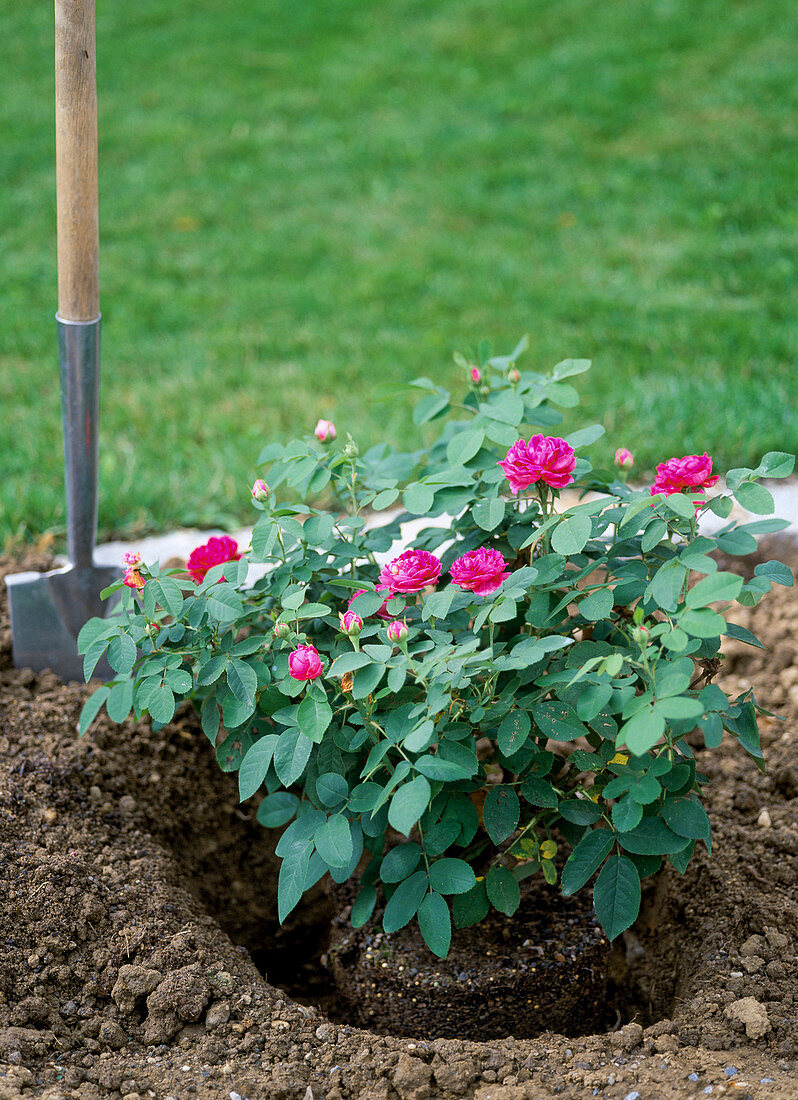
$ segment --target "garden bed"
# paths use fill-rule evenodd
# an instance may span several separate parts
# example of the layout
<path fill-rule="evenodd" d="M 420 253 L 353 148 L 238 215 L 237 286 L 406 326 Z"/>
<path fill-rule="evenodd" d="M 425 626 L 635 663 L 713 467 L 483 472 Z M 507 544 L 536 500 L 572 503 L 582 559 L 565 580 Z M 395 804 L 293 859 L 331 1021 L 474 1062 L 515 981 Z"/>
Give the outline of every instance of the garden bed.
<path fill-rule="evenodd" d="M 642 914 L 632 931 L 616 943 L 610 961 L 613 1017 L 609 1033 L 481 1041 L 381 1036 L 332 1019 L 340 1009 L 330 978 L 319 964 L 333 915 L 331 902 L 320 889 L 283 930 L 277 925 L 272 839 L 254 820 L 254 807 L 238 805 L 235 777 L 220 775 L 204 735 L 188 709 L 155 735 L 146 723 L 114 726 L 104 720 L 80 742 L 74 733 L 86 687 L 64 684 L 52 675 L 12 669 L 4 585 L 0 585 L 0 935 L 0 1100 L 20 1094 L 88 1100 L 96 1096 L 299 1098 L 408 1098 L 476 1096 L 481 1100 L 595 1096 L 616 1100 L 640 1093 L 641 1100 L 711 1093 L 795 1100 L 798 1046 L 798 820 L 798 592 L 783 589 L 743 617 L 769 648 L 766 656 L 731 641 L 725 674 L 735 688 L 756 684 L 759 702 L 785 715 L 761 723 L 768 770 L 762 775 L 735 743 L 701 763 L 713 780 L 708 803 L 715 833 L 715 854 L 698 856 L 683 879 L 671 870 L 646 881 Z M 23 562 L 0 559 L 0 573 L 48 565 L 34 554 Z M 768 549 L 796 566 L 797 554 L 782 545 Z"/>

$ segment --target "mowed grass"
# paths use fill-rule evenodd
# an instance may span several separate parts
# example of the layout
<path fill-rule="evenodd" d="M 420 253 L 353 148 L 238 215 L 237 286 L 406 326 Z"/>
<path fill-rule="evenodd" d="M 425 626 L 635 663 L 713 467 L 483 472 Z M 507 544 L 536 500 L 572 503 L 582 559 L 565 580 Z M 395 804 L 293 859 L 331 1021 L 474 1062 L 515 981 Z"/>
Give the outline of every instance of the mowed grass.
<path fill-rule="evenodd" d="M 403 384 L 419 374 L 454 383 L 452 352 L 489 337 L 500 352 L 529 332 L 528 366 L 543 370 L 566 356 L 591 357 L 595 368 L 578 380 L 584 403 L 567 424 L 601 419 L 609 434 L 593 451 L 600 460 L 621 444 L 635 450 L 641 475 L 665 457 L 709 449 L 720 468 L 754 462 L 767 449 L 798 450 L 796 285 L 798 164 L 798 8 L 775 0 L 642 0 L 638 3 L 530 0 L 296 0 L 197 0 L 189 6 L 151 0 L 129 7 L 98 0 L 103 371 L 101 407 L 100 535 L 245 520 L 255 459 L 264 442 L 309 430 L 322 415 L 362 441 L 418 445 Z M 51 9 L 0 0 L 0 236 L 0 541 L 63 532 L 65 516 L 55 335 L 55 223 Z"/>

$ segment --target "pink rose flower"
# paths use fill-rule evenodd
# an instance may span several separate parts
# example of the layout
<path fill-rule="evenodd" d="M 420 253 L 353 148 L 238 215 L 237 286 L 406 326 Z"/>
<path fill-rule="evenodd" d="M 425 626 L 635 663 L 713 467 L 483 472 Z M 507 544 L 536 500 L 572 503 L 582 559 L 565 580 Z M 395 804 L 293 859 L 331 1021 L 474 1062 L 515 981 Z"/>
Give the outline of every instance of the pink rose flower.
<path fill-rule="evenodd" d="M 128 587 L 140 590 L 145 586 L 146 581 L 137 568 L 130 567 L 126 569 L 123 578 L 123 584 Z"/>
<path fill-rule="evenodd" d="M 471 368 L 470 375 L 471 379 L 474 384 L 478 384 L 481 380 L 481 373 L 479 369 L 475 366 Z"/>
<path fill-rule="evenodd" d="M 211 537 L 207 543 L 194 549 L 188 559 L 187 564 L 188 571 L 193 580 L 199 585 L 204 579 L 206 574 L 213 566 L 230 561 L 237 561 L 241 558 L 236 541 L 228 536 Z"/>
<path fill-rule="evenodd" d="M 506 568 L 507 564 L 500 552 L 492 548 L 482 547 L 468 552 L 453 563 L 450 569 L 452 583 L 477 595 L 484 596 L 496 591 L 510 575 Z"/>
<path fill-rule="evenodd" d="M 387 635 L 389 640 L 395 644 L 399 644 L 407 639 L 409 632 L 406 624 L 400 620 L 395 620 L 390 622 L 387 628 Z"/>
<path fill-rule="evenodd" d="M 127 569 L 138 569 L 142 563 L 142 558 L 140 553 L 136 552 L 125 552 L 122 557 L 123 566 Z"/>
<path fill-rule="evenodd" d="M 270 490 L 266 482 L 261 479 L 257 479 L 253 484 L 251 490 L 252 495 L 255 500 L 262 503 L 266 502 L 270 495 Z"/>
<path fill-rule="evenodd" d="M 498 462 L 509 482 L 511 491 L 516 494 L 541 480 L 551 487 L 560 489 L 574 481 L 573 473 L 576 463 L 575 452 L 566 441 L 558 437 L 548 437 L 541 435 L 535 435 L 527 442 L 521 439 L 509 449 L 505 460 Z"/>
<path fill-rule="evenodd" d="M 441 562 L 434 554 L 421 550 L 408 550 L 383 567 L 378 580 L 387 587 L 392 595 L 396 593 L 416 593 L 429 586 L 437 586 L 441 571 Z"/>
<path fill-rule="evenodd" d="M 655 481 L 650 491 L 651 495 L 662 494 L 670 495 L 685 490 L 704 494 L 706 489 L 714 486 L 719 479 L 719 475 L 712 475 L 712 460 L 706 452 L 702 455 L 691 455 L 680 458 L 672 458 L 657 466 Z M 703 498 L 693 502 L 697 507 L 705 502 Z"/>
<path fill-rule="evenodd" d="M 391 594 L 385 584 L 379 584 L 374 588 L 378 592 L 388 592 L 380 608 L 376 613 L 376 616 L 386 620 L 392 618 L 386 609 L 386 605 L 391 598 Z M 369 590 L 360 589 L 355 591 L 348 601 L 348 606 L 350 606 L 357 596 L 364 594 Z"/>
<path fill-rule="evenodd" d="M 339 614 L 339 620 L 342 632 L 350 636 L 356 636 L 360 634 L 363 628 L 363 620 L 358 614 L 351 610 L 346 611 L 346 612 Z"/>
<path fill-rule="evenodd" d="M 322 663 L 318 652 L 313 645 L 303 645 L 292 651 L 288 658 L 289 670 L 291 677 L 299 681 L 313 680 L 321 676 L 323 672 Z"/>
<path fill-rule="evenodd" d="M 615 453 L 615 465 L 620 469 L 631 469 L 634 465 L 634 458 L 632 453 L 626 448 L 618 448 Z"/>
<path fill-rule="evenodd" d="M 315 427 L 314 432 L 317 439 L 322 443 L 326 443 L 334 441 L 336 437 L 336 429 L 334 423 L 328 420 L 320 419 Z"/>

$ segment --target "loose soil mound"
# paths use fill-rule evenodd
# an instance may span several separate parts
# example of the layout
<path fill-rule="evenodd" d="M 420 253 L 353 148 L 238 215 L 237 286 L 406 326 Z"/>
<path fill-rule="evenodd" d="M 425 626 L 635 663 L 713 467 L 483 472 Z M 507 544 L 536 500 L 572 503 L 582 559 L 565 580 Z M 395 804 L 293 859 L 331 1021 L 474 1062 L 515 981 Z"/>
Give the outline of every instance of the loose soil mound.
<path fill-rule="evenodd" d="M 735 688 L 756 683 L 759 701 L 787 718 L 762 724 L 768 771 L 763 774 L 731 743 L 701 762 L 713 781 L 709 804 L 717 846 L 712 858 L 699 857 L 683 879 L 670 870 L 647 882 L 643 913 L 613 955 L 614 980 L 626 993 L 625 1009 L 611 1033 L 573 1038 L 546 1033 L 538 1039 L 483 1042 L 382 1037 L 327 1019 L 314 1004 L 325 1001 L 311 964 L 330 910 L 319 895 L 287 930 L 277 928 L 272 841 L 237 800 L 235 778 L 220 774 L 205 739 L 188 709 L 155 735 L 147 724 L 104 725 L 78 742 L 75 725 L 87 688 L 11 667 L 4 585 L 0 584 L 0 972 L 0 1099 L 39 1095 L 55 1099 L 210 1097 L 418 1100 L 472 1096 L 482 1100 L 535 1100 L 557 1096 L 646 1100 L 704 1094 L 797 1100 L 798 800 L 798 592 L 784 590 L 741 617 L 768 645 L 767 657 L 730 642 L 725 675 Z M 302 988 L 304 1004 L 263 979 L 252 958 L 275 980 Z M 44 560 L 0 560 L 0 573 L 47 565 Z"/>

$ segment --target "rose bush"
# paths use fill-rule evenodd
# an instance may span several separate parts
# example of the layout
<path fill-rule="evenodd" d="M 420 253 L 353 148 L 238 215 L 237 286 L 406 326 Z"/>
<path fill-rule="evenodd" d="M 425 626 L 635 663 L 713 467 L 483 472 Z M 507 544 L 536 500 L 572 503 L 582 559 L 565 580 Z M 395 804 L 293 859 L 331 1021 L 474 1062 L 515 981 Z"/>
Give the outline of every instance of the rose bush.
<path fill-rule="evenodd" d="M 565 360 L 548 375 L 517 369 L 523 343 L 510 356 L 457 357 L 468 391 L 456 401 L 442 386 L 422 377 L 415 421 L 439 427 L 426 449 L 407 455 L 382 442 L 362 454 L 350 436 L 341 447 L 327 425 L 297 442 L 267 446 L 259 459 L 269 470 L 252 499 L 260 513 L 246 554 L 225 544 L 189 560 L 192 579 L 130 560 L 114 614 L 88 622 L 79 636 L 87 678 L 104 653 L 117 676 L 92 694 L 80 717 L 84 731 L 103 705 L 114 721 L 148 713 L 156 725 L 169 722 L 180 699 L 191 699 L 223 771 L 237 772 L 241 800 L 257 798 L 257 819 L 280 830 L 278 904 L 281 921 L 324 874 L 360 882 L 351 919 L 362 925 L 377 907 L 388 933 L 416 919 L 430 950 L 446 955 L 452 928 L 480 921 L 492 907 L 511 917 L 520 902 L 519 882 L 538 872 L 570 894 L 593 882 L 594 910 L 611 939 L 631 925 L 639 910 L 642 880 L 667 862 L 683 873 L 697 844 L 712 845 L 694 748 L 718 748 L 727 732 L 762 766 L 753 689 L 731 698 L 716 684 L 724 635 L 758 646 L 757 638 L 728 618 L 734 603 L 755 604 L 772 586 L 793 581 L 781 563 L 758 564 L 749 579 L 716 564 L 755 549 L 755 535 L 786 526 L 772 517 L 743 524 L 729 519 L 734 497 L 750 512 L 772 514 L 774 501 L 760 479 L 789 475 L 794 458 L 770 452 L 756 469 L 729 470 L 724 491 L 708 496 L 717 479 L 707 454 L 664 460 L 652 487 L 632 488 L 623 481 L 632 456 L 619 448 L 618 470 L 593 469 L 583 450 L 603 433 L 597 425 L 555 435 L 578 395 L 569 380 L 589 367 L 584 360 Z M 301 502 L 333 489 L 341 505 L 327 512 Z M 403 521 L 424 520 L 409 548 L 400 536 Z M 697 515 L 709 512 L 717 521 L 714 535 L 699 531 Z M 253 563 L 266 563 L 266 575 L 247 581 Z"/>

